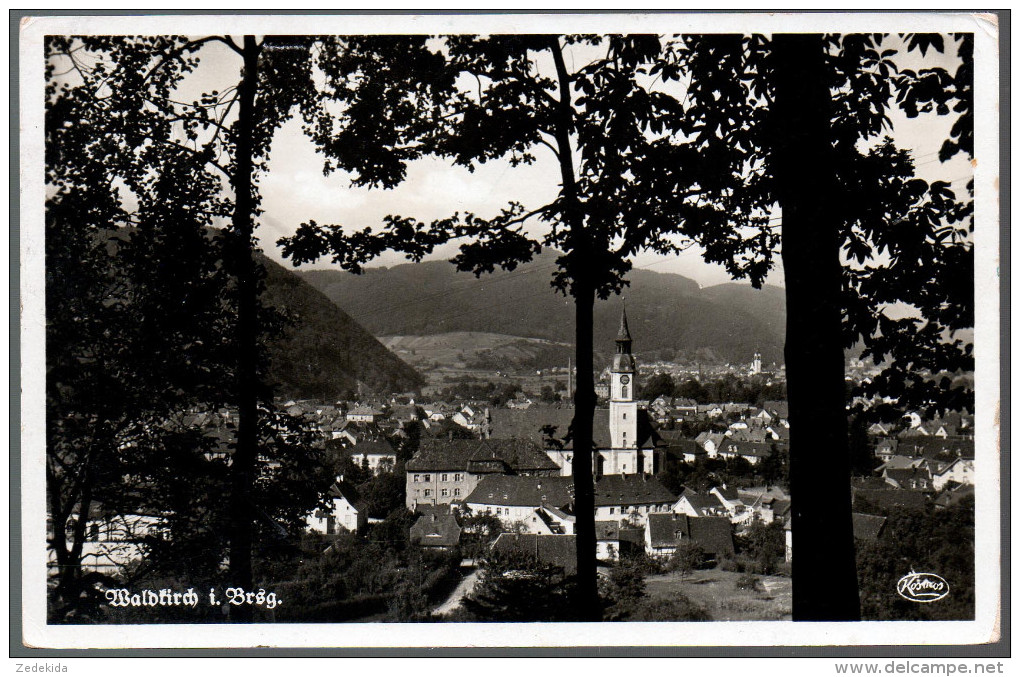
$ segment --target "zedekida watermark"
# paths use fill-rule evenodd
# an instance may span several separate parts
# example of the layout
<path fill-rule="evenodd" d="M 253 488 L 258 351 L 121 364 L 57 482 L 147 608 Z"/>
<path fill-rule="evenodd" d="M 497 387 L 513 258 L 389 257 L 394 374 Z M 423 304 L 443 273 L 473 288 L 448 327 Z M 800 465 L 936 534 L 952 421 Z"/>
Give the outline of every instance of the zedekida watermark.
<path fill-rule="evenodd" d="M 940 576 L 930 573 L 920 573 L 912 571 L 900 579 L 897 584 L 897 591 L 900 596 L 912 602 L 929 603 L 937 601 L 947 596 L 950 590 L 948 582 Z"/>

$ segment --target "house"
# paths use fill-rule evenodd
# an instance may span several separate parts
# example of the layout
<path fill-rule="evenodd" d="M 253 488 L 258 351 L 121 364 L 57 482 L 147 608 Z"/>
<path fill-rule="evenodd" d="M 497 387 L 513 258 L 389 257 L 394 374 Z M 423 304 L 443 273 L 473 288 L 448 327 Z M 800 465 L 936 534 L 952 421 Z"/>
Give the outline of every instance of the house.
<path fill-rule="evenodd" d="M 885 481 L 892 486 L 899 489 L 906 489 L 920 491 L 928 491 L 932 490 L 932 478 L 927 468 L 916 466 L 907 468 L 887 468 L 883 471 L 882 476 Z"/>
<path fill-rule="evenodd" d="M 678 514 L 683 514 L 693 517 L 716 516 L 727 516 L 727 510 L 716 495 L 711 493 L 702 493 L 686 487 L 671 511 Z"/>
<path fill-rule="evenodd" d="M 924 437 L 901 440 L 898 446 L 898 454 L 912 457 L 941 458 L 949 460 L 956 458 L 974 459 L 974 440 L 970 438 L 957 436 L 944 438 L 938 437 Z"/>
<path fill-rule="evenodd" d="M 771 447 L 768 443 L 727 439 L 721 443 L 717 450 L 716 455 L 720 458 L 727 460 L 737 458 L 742 458 L 752 465 L 756 465 L 772 453 Z"/>
<path fill-rule="evenodd" d="M 910 469 L 915 467 L 920 464 L 919 460 L 911 457 L 899 455 L 891 455 L 885 459 L 884 463 L 874 470 L 875 472 L 882 473 L 888 469 Z"/>
<path fill-rule="evenodd" d="M 702 547 L 709 558 L 716 559 L 725 555 L 732 555 L 734 551 L 732 528 L 728 520 L 720 517 L 694 517 L 672 513 L 650 515 L 645 525 L 645 540 L 646 552 L 650 555 L 667 557 L 673 554 L 679 544 L 687 540 L 696 542 Z"/>
<path fill-rule="evenodd" d="M 888 437 L 880 440 L 876 446 L 875 451 L 876 457 L 886 462 L 891 458 L 897 454 L 897 449 L 899 442 L 897 438 Z"/>
<path fill-rule="evenodd" d="M 788 421 L 789 417 L 789 409 L 788 402 L 784 400 L 765 400 L 763 404 L 762 408 L 773 416 L 781 421 Z"/>
<path fill-rule="evenodd" d="M 367 506 L 353 485 L 344 481 L 341 476 L 329 489 L 328 508 L 318 508 L 305 518 L 306 527 L 312 532 L 329 535 L 335 535 L 343 532 L 360 533 L 368 523 Z"/>
<path fill-rule="evenodd" d="M 383 412 L 376 408 L 359 404 L 348 410 L 346 417 L 347 421 L 356 422 L 373 423 L 384 415 Z"/>
<path fill-rule="evenodd" d="M 566 533 L 567 529 L 550 508 L 562 514 L 573 514 L 573 478 L 558 476 L 542 477 L 494 474 L 483 477 L 464 500 L 466 507 L 476 514 L 492 514 L 499 518 L 506 529 L 523 531 L 527 533 L 547 534 Z"/>
<path fill-rule="evenodd" d="M 412 400 L 409 404 L 394 404 L 391 409 L 390 414 L 390 418 L 403 424 L 415 422 L 422 420 L 425 416 L 424 412 L 421 407 L 415 404 Z"/>
<path fill-rule="evenodd" d="M 101 504 L 93 501 L 87 521 L 80 562 L 83 570 L 115 576 L 123 574 L 125 568 L 143 559 L 145 555 L 143 544 L 146 539 L 164 535 L 167 526 L 165 518 L 156 514 L 145 514 L 138 512 L 119 512 L 108 509 Z M 48 566 L 54 568 L 58 566 L 55 551 L 51 547 L 48 552 Z M 64 527 L 69 533 L 74 529 L 75 520 L 72 516 Z M 53 520 L 47 520 L 48 536 L 52 536 Z M 78 514 L 78 505 L 72 514 Z"/>
<path fill-rule="evenodd" d="M 695 416 L 698 412 L 697 402 L 692 399 L 686 398 L 678 398 L 673 401 L 674 410 L 676 414 L 681 417 Z"/>
<path fill-rule="evenodd" d="M 885 437 L 890 435 L 891 428 L 888 424 L 880 423 L 874 423 L 867 430 L 869 435 L 877 437 Z"/>
<path fill-rule="evenodd" d="M 643 526 L 646 518 L 650 514 L 671 512 L 678 497 L 666 489 L 654 476 L 642 475 L 604 475 L 596 480 L 595 491 L 596 520 L 607 521 L 626 520 L 635 526 Z"/>
<path fill-rule="evenodd" d="M 440 550 L 449 550 L 459 545 L 461 532 L 461 528 L 453 514 L 441 514 L 434 512 L 431 514 L 421 515 L 410 529 L 409 539 L 412 544 L 425 548 Z"/>
<path fill-rule="evenodd" d="M 974 459 L 957 458 L 932 477 L 932 485 L 936 491 L 941 491 L 951 482 L 955 482 L 962 485 L 974 486 Z"/>
<path fill-rule="evenodd" d="M 373 474 L 377 475 L 383 472 L 392 472 L 396 464 L 397 453 L 392 444 L 387 439 L 369 439 L 355 444 L 350 451 L 352 459 L 358 464 L 371 470 Z"/>
<path fill-rule="evenodd" d="M 945 509 L 955 506 L 966 498 L 975 496 L 974 486 L 967 484 L 959 484 L 950 480 L 944 487 L 934 500 L 934 504 L 937 509 Z"/>
<path fill-rule="evenodd" d="M 451 419 L 454 423 L 474 432 L 488 434 L 490 418 L 489 409 L 477 409 L 470 406 L 465 406 L 462 410 L 453 415 Z"/>
<path fill-rule="evenodd" d="M 703 432 L 696 436 L 695 441 L 698 444 L 704 449 L 708 457 L 713 459 L 717 457 L 720 446 L 726 441 L 726 436 L 722 433 Z"/>
<path fill-rule="evenodd" d="M 738 497 L 748 510 L 759 520 L 768 523 L 784 518 L 788 512 L 791 504 L 788 496 L 779 487 L 767 488 L 760 487 L 752 489 L 738 490 Z"/>
<path fill-rule="evenodd" d="M 464 500 L 485 476 L 496 474 L 513 474 L 527 476 L 550 476 L 559 474 L 559 468 L 543 452 L 541 448 L 528 440 L 508 439 L 422 439 L 418 452 L 406 463 L 406 505 L 413 510 L 416 504 L 445 504 Z"/>
<path fill-rule="evenodd" d="M 498 537 L 492 546 L 494 552 L 506 554 L 522 554 L 543 563 L 552 565 L 562 568 L 566 574 L 571 575 L 577 572 L 577 559 L 576 536 L 570 535 L 551 535 L 502 533 Z"/>
<path fill-rule="evenodd" d="M 597 559 L 605 561 L 616 561 L 623 555 L 634 552 L 641 552 L 644 548 L 644 530 L 640 528 L 633 528 L 621 527 L 617 521 L 596 521 L 596 545 Z"/>

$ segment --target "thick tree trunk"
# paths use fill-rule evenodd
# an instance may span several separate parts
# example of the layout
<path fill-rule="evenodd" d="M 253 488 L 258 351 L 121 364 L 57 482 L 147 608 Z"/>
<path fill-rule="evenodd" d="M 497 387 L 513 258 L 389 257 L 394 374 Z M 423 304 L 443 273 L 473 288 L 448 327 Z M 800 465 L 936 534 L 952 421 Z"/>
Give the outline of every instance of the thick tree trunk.
<path fill-rule="evenodd" d="M 597 580 L 594 488 L 593 467 L 593 421 L 596 401 L 594 387 L 593 358 L 593 320 L 594 290 L 590 282 L 575 279 L 575 350 L 578 367 L 577 385 L 574 397 L 575 411 L 572 426 L 574 494 L 576 546 L 577 550 L 577 572 L 580 598 L 582 603 L 581 616 L 584 620 L 601 620 L 601 608 L 599 600 Z"/>
<path fill-rule="evenodd" d="M 838 230 L 832 211 L 838 203 L 831 140 L 831 104 L 822 35 L 778 35 L 773 38 L 775 98 L 774 106 L 776 143 L 774 174 L 782 213 L 782 250 L 787 296 L 787 332 L 785 349 L 791 442 L 790 453 L 793 552 L 792 571 L 794 621 L 846 621 L 859 619 L 859 600 L 852 527 L 850 469 L 841 328 L 842 288 Z"/>
<path fill-rule="evenodd" d="M 253 189 L 253 145 L 258 68 L 260 47 L 253 36 L 245 36 L 243 47 L 244 64 L 241 83 L 238 88 L 238 114 L 233 183 L 235 202 L 232 237 L 237 285 L 237 326 L 236 401 L 238 412 L 237 442 L 231 462 L 230 526 L 229 543 L 229 581 L 232 586 L 252 590 L 253 507 L 251 499 L 257 458 L 258 400 L 258 283 L 256 266 L 253 255 L 254 204 Z M 252 608 L 242 605 L 231 607 L 231 620 L 237 622 L 251 622 Z"/>
<path fill-rule="evenodd" d="M 601 606 L 598 593 L 593 467 L 593 422 L 596 400 L 594 388 L 593 355 L 593 320 L 595 288 L 589 271 L 591 244 L 584 228 L 584 216 L 581 210 L 573 167 L 573 154 L 569 135 L 573 127 L 573 110 L 571 102 L 570 83 L 558 38 L 551 37 L 551 50 L 556 68 L 560 95 L 555 133 L 565 207 L 563 217 L 570 230 L 572 262 L 569 266 L 575 304 L 575 362 L 577 366 L 577 383 L 574 397 L 575 411 L 571 427 L 573 452 L 572 466 L 577 557 L 577 574 L 580 620 L 601 621 Z"/>

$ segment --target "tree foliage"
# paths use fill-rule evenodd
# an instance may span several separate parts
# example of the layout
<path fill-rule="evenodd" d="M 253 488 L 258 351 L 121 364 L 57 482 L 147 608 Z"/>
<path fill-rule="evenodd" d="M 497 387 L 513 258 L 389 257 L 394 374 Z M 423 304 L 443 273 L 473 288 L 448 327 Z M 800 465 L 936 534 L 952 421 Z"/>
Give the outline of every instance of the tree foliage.
<path fill-rule="evenodd" d="M 491 552 L 486 558 L 480 571 L 479 581 L 472 592 L 462 600 L 462 608 L 473 620 L 503 622 L 561 622 L 578 620 L 577 602 L 573 597 L 577 592 L 573 578 L 565 574 L 563 568 L 551 564 L 541 563 L 527 553 L 511 549 L 506 552 Z"/>
<path fill-rule="evenodd" d="M 153 571 L 174 565 L 214 579 L 224 552 L 223 532 L 239 527 L 268 539 L 293 531 L 303 513 L 315 506 L 328 484 L 301 424 L 272 410 L 272 392 L 262 385 L 266 366 L 264 340 L 280 330 L 279 316 L 259 304 L 262 276 L 252 257 L 251 221 L 257 210 L 257 195 L 239 189 L 268 150 L 268 141 L 289 110 L 300 81 L 282 55 L 264 57 L 257 135 L 244 133 L 253 116 L 237 115 L 238 89 L 203 93 L 191 102 L 175 99 L 189 75 L 201 66 L 200 52 L 213 44 L 243 52 L 229 37 L 51 37 L 47 43 L 46 175 L 47 189 L 47 491 L 53 525 L 51 542 L 59 567 L 52 617 L 65 619 L 97 580 L 80 569 L 86 526 L 93 509 L 161 518 L 165 529 L 143 542 Z M 196 410 L 214 411 L 225 406 L 239 407 L 239 438 L 232 452 L 185 420 Z M 250 561 L 251 537 L 244 546 L 232 548 L 232 560 Z M 234 228 L 213 228 L 232 216 Z M 76 512 L 70 532 L 63 527 Z"/>

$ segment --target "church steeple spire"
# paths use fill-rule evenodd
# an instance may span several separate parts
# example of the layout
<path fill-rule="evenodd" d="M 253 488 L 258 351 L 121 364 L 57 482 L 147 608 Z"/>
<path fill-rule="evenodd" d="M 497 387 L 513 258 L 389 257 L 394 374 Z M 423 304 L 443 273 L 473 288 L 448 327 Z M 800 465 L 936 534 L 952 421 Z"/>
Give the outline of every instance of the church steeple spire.
<path fill-rule="evenodd" d="M 623 309 L 621 314 L 620 325 L 616 341 L 627 340 L 632 341 L 627 320 L 625 300 L 624 301 Z"/>
<path fill-rule="evenodd" d="M 629 330 L 625 304 L 621 314 L 619 331 L 615 340 L 616 344 L 616 354 L 613 361 L 612 372 L 626 372 L 632 374 L 636 371 L 634 359 L 631 349 L 632 343 L 632 339 Z"/>
<path fill-rule="evenodd" d="M 638 442 L 637 435 L 636 372 L 635 360 L 631 351 L 632 339 L 629 329 L 625 304 L 621 313 L 619 330 L 616 339 L 616 352 L 614 356 L 611 370 L 612 380 L 610 395 L 610 431 L 611 443 L 614 449 L 633 449 Z M 630 467 L 635 471 L 640 464 L 634 463 Z"/>
<path fill-rule="evenodd" d="M 616 340 L 617 348 L 616 352 L 619 354 L 631 354 L 631 349 L 632 339 L 629 330 L 626 311 L 625 298 L 620 320 L 620 324 Z"/>

